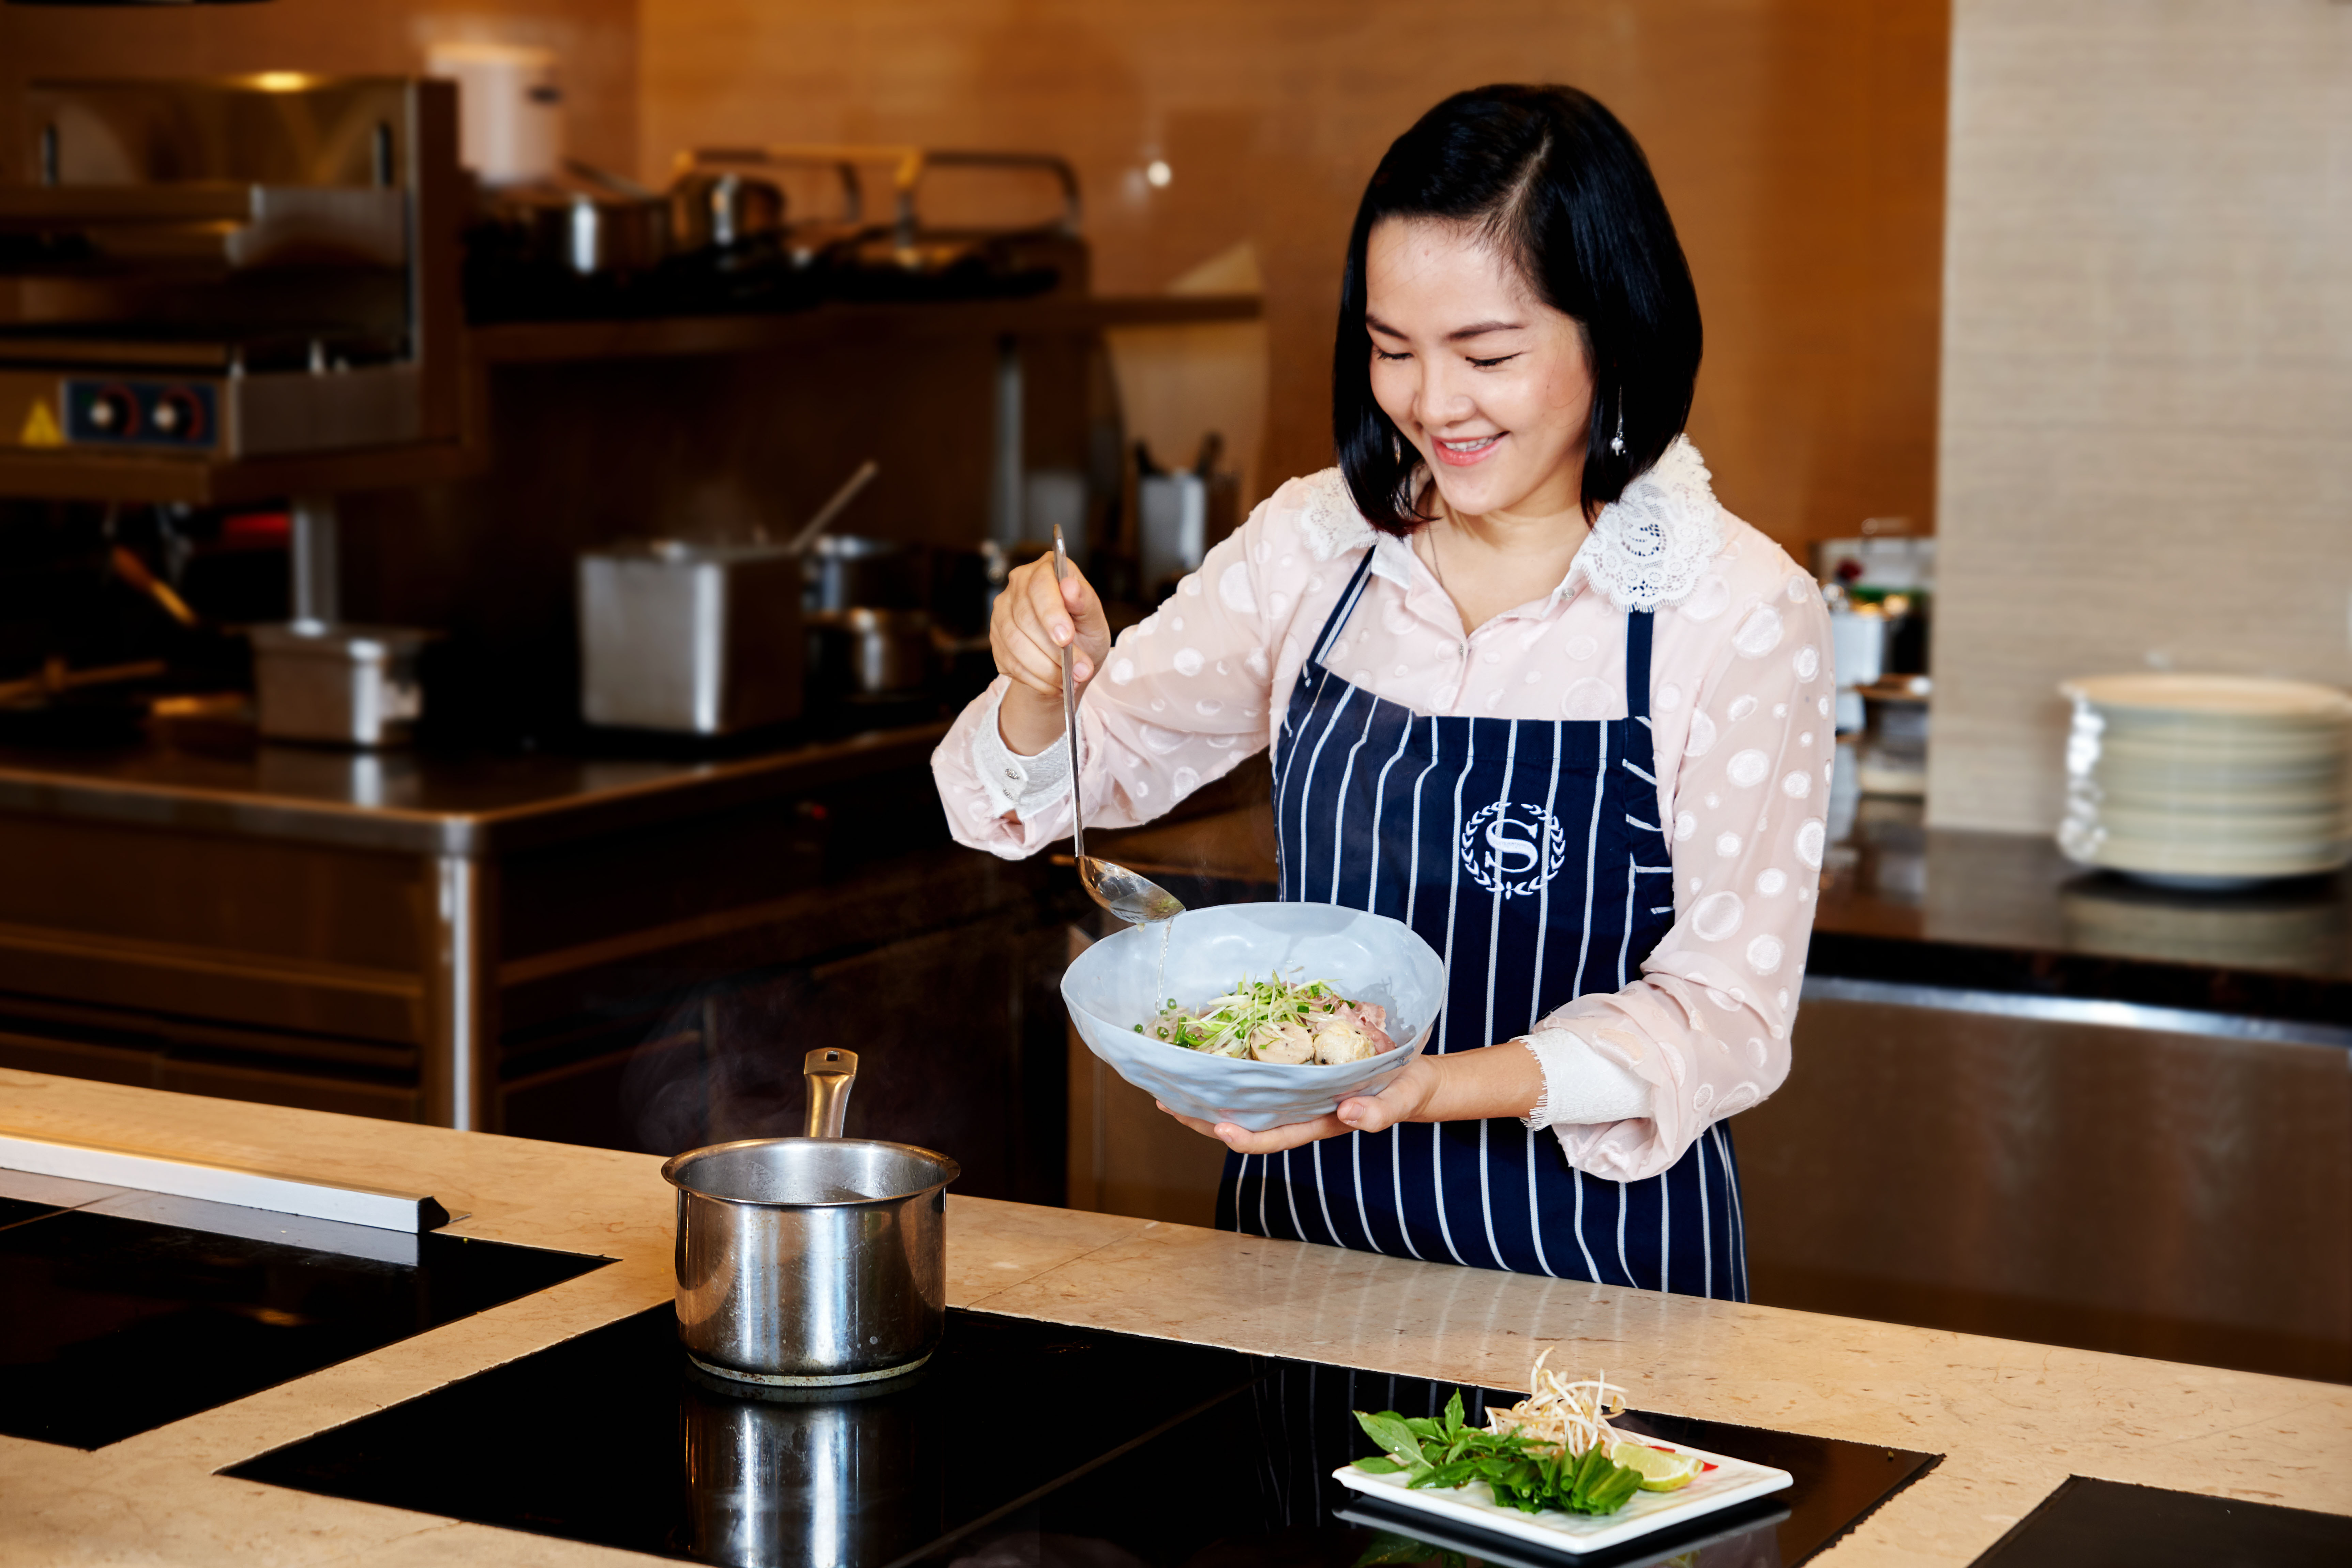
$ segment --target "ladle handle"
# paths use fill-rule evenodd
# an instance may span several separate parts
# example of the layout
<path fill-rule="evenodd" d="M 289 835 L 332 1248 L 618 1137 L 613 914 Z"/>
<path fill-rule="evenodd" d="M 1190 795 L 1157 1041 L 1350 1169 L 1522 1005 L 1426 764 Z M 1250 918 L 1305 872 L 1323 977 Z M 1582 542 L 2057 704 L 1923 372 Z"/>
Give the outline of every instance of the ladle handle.
<path fill-rule="evenodd" d="M 1073 795 L 1072 805 L 1073 851 L 1083 876 L 1086 857 L 1080 807 L 1081 787 L 1077 728 L 1077 698 L 1073 669 L 1074 639 L 1060 649 L 1062 683 L 1066 714 L 1066 739 L 1069 752 L 1069 773 Z M 1059 523 L 1054 527 L 1054 569 L 1057 584 L 1066 577 L 1067 550 Z"/>
<path fill-rule="evenodd" d="M 808 1095 L 805 1135 L 812 1138 L 840 1138 L 843 1132 L 848 1099 L 856 1074 L 857 1058 L 855 1052 L 837 1048 L 821 1048 L 809 1051 L 803 1059 Z"/>
<path fill-rule="evenodd" d="M 788 542 L 784 552 L 793 554 L 802 553 L 840 514 L 878 472 L 878 462 L 869 459 L 862 465 Z"/>

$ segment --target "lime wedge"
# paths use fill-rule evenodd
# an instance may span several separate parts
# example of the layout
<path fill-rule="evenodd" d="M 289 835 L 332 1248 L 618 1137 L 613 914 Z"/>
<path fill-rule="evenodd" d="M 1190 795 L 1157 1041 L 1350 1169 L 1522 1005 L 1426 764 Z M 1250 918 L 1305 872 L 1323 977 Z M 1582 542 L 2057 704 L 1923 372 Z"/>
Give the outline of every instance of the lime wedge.
<path fill-rule="evenodd" d="M 1610 1457 L 1615 1464 L 1636 1470 L 1641 1476 L 1640 1489 L 1646 1491 L 1668 1492 L 1685 1488 L 1701 1472 L 1702 1461 L 1694 1457 L 1672 1453 L 1631 1441 L 1620 1441 L 1612 1448 Z"/>

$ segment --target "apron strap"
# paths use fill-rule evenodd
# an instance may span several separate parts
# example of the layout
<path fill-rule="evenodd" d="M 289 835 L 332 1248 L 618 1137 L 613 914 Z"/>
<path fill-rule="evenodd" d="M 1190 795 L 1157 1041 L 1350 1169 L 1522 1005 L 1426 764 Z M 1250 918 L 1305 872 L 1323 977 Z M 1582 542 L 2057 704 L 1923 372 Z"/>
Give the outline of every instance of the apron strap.
<path fill-rule="evenodd" d="M 1367 550 L 1327 620 L 1310 653 L 1309 662 L 1319 665 L 1323 661 L 1329 646 L 1344 627 L 1365 587 L 1376 546 Z"/>
<path fill-rule="evenodd" d="M 1628 711 L 1630 718 L 1645 721 L 1649 718 L 1651 700 L 1651 657 L 1654 617 L 1651 611 L 1639 611 L 1627 614 L 1626 669 Z"/>

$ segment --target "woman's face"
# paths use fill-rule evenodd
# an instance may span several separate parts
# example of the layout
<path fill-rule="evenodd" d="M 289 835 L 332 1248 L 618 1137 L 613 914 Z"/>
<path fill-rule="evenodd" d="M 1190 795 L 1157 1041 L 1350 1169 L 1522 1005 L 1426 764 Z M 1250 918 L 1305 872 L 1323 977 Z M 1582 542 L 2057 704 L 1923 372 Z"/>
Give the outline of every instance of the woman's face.
<path fill-rule="evenodd" d="M 1379 223 L 1369 237 L 1366 271 L 1371 389 L 1381 406 L 1419 452 L 1449 510 L 1458 515 L 1552 515 L 1578 508 L 1594 389 L 1582 329 L 1574 319 L 1538 300 L 1498 250 L 1467 225 L 1427 218 Z"/>

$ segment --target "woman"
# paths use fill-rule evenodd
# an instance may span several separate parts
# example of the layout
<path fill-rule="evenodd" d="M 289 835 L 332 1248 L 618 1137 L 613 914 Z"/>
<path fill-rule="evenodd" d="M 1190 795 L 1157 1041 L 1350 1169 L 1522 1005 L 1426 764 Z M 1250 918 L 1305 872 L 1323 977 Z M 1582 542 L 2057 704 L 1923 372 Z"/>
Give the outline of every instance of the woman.
<path fill-rule="evenodd" d="M 1069 832 L 1058 651 L 1075 642 L 1087 821 L 1107 827 L 1145 822 L 1262 745 L 1272 745 L 1282 897 L 1364 907 L 1409 921 L 1445 959 L 1449 994 L 1430 1048 L 1379 1095 L 1350 1099 L 1320 1121 L 1258 1132 L 1184 1119 L 1228 1145 L 1220 1226 L 1430 1259 L 1745 1300 L 1748 1285 L 1729 1118 L 1780 1084 L 1812 908 L 1833 739 L 1827 615 L 1813 584 L 1776 545 L 1718 505 L 1685 426 L 1702 342 L 1696 297 L 1670 219 L 1635 142 L 1599 102 L 1567 88 L 1491 87 L 1446 100 L 1391 146 L 1369 184 L 1349 239 L 1334 364 L 1337 468 L 1285 485 L 1154 614 L 1111 644 L 1093 590 L 1040 563 L 1014 574 L 992 627 L 1001 679 L 962 716 L 934 760 L 950 821 L 963 842 L 1019 858 Z"/>

